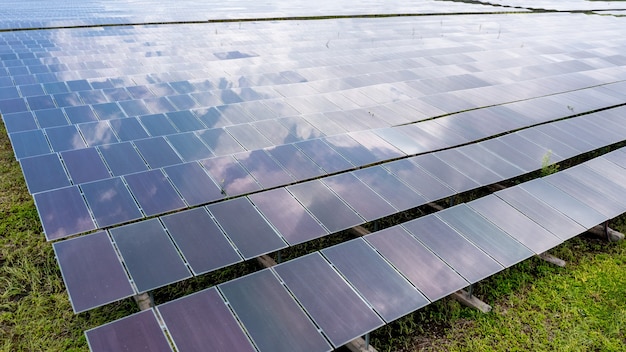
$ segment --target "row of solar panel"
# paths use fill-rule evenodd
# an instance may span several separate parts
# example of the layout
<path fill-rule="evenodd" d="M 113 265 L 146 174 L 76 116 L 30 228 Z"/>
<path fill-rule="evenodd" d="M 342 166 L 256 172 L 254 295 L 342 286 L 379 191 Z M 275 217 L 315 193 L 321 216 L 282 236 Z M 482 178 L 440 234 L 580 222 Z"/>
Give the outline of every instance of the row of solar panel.
<path fill-rule="evenodd" d="M 299 16 L 308 17 L 317 16 L 410 13 L 429 14 L 452 13 L 462 12 L 466 13 L 503 12 L 500 7 L 487 4 L 482 5 L 456 2 L 421 1 L 417 9 L 414 4 L 393 6 L 377 1 L 356 2 L 346 6 L 340 6 L 334 1 L 320 1 L 314 6 L 307 2 L 297 1 L 291 3 L 286 7 L 284 3 L 274 2 L 259 3 L 250 1 L 230 1 L 227 6 L 216 2 L 178 1 L 175 6 L 157 1 L 137 1 L 120 3 L 113 6 L 105 1 L 92 0 L 79 3 L 63 1 L 52 8 L 48 1 L 30 1 L 26 4 L 14 1 L 3 5 L 0 17 L 1 29 L 15 29 L 125 24 L 144 23 L 157 23 L 216 20 L 239 18 L 274 18 Z M 516 9 L 516 12 L 523 12 L 528 10 Z"/>
<path fill-rule="evenodd" d="M 178 352 L 197 350 L 205 346 L 225 346 L 228 350 L 254 351 L 252 344 L 260 351 L 328 351 L 447 295 L 526 259 L 532 255 L 542 253 L 579 234 L 626 211 L 626 176 L 626 150 L 621 149 L 571 169 L 525 183 L 468 203 L 460 205 L 344 243 L 290 261 L 171 302 L 159 305 L 157 310 Z M 149 344 L 155 350 L 171 350 L 152 311 L 146 311 L 85 332 L 92 351 L 116 350 L 122 344 L 138 349 Z"/>
<path fill-rule="evenodd" d="M 142 153 L 143 160 L 130 143 L 117 144 L 115 148 L 99 148 L 111 168 L 138 172 L 119 177 L 112 177 L 96 149 L 90 148 L 61 153 L 63 165 L 56 154 L 22 159 L 21 164 L 30 191 L 54 188 L 34 195 L 46 237 L 50 240 L 193 206 L 291 183 L 409 155 L 447 148 L 512 130 L 562 117 L 556 113 L 535 115 L 534 119 L 500 106 L 448 116 L 423 123 L 314 139 L 268 149 L 211 158 L 184 164 L 163 137 L 133 141 L 134 146 Z M 498 156 L 508 157 L 510 153 L 518 153 L 522 145 L 528 145 L 525 156 L 518 158 L 518 168 L 524 171 L 537 169 L 547 150 L 513 135 L 482 144 Z M 620 100 L 613 96 L 623 84 L 616 84 L 585 91 L 606 98 L 600 103 L 615 104 Z M 441 175 L 430 165 L 425 168 L 445 181 L 458 191 L 465 191 L 468 183 L 450 180 L 453 174 Z M 552 147 L 556 158 L 574 155 L 576 150 L 561 145 Z M 559 129 L 577 135 L 581 126 L 564 121 Z M 557 106 L 552 97 L 532 100 L 521 103 L 522 107 L 547 101 Z M 594 123 L 581 122 L 588 131 L 605 131 Z M 619 126 L 603 133 L 619 139 Z M 203 144 L 199 142 L 189 147 L 196 156 Z M 152 166 L 165 166 L 161 169 L 146 170 L 144 159 Z M 606 112 L 599 116 L 608 121 L 615 118 Z M 502 172 L 508 177 L 519 175 L 518 171 Z M 71 187 L 65 169 L 69 171 L 75 185 Z M 361 178 L 374 178 L 365 175 L 365 171 L 356 171 Z M 603 137 L 591 136 L 590 140 L 604 141 Z M 474 156 L 492 164 L 486 157 Z M 597 115 L 591 115 L 581 120 L 592 119 Z M 397 209 L 407 209 L 395 203 Z M 471 188 L 477 187 L 477 183 L 471 183 Z M 599 92 L 611 92 L 612 96 Z M 428 155 L 419 158 L 426 161 Z"/>
<path fill-rule="evenodd" d="M 617 108 L 539 126 L 475 144 L 395 161 L 372 167 L 211 204 L 205 208 L 198 208 L 108 230 L 112 240 L 103 232 L 56 243 L 57 256 L 74 309 L 79 312 L 135 294 L 208 272 L 245 260 L 301 243 L 460 193 L 539 169 L 545 161 L 546 154 L 555 162 L 621 141 L 626 131 L 625 108 Z M 35 197 L 39 208 L 46 210 L 55 206 L 62 212 L 68 208 L 57 203 L 71 198 L 68 191 L 48 205 L 40 204 L 39 193 Z M 109 188 L 95 195 L 87 188 L 88 199 L 105 199 L 96 204 L 104 204 L 117 196 Z M 569 238 L 569 228 L 545 227 L 562 238 Z M 132 280 L 128 279 L 110 240 L 116 245 Z M 160 204 L 173 204 L 162 195 L 152 198 L 141 198 Z M 154 183 L 144 179 L 142 184 L 130 184 L 154 190 Z M 589 228 L 597 218 L 576 219 Z M 116 215 L 129 212 L 120 209 Z M 534 250 L 533 243 L 524 243 Z M 202 192 L 203 188 L 195 188 L 195 192 Z M 596 212 L 588 211 L 589 217 Z"/>

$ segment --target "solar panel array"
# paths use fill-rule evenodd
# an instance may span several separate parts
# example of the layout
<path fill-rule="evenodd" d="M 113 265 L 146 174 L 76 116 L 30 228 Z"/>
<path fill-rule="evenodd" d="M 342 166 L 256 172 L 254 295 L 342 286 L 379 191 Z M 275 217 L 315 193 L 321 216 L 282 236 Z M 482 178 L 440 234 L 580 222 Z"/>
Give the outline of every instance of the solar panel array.
<path fill-rule="evenodd" d="M 626 167 L 626 149 L 620 149 L 607 155 L 559 173 L 524 183 L 473 201 L 455 206 L 424 217 L 310 254 L 156 307 L 177 349 L 183 351 L 217 343 L 226 344 L 225 349 L 241 348 L 250 349 L 250 341 L 261 351 L 329 351 L 436 300 L 511 266 L 535 254 L 543 253 L 571 237 L 626 211 L 626 203 L 616 201 L 617 195 L 626 192 L 625 180 L 612 180 L 603 176 L 608 170 L 619 168 L 623 174 Z M 132 329 L 138 347 L 149 333 L 152 339 L 163 337 L 155 315 L 144 312 L 89 331 L 87 335 L 93 350 L 106 350 L 121 342 L 116 333 L 127 330 L 134 320 L 150 319 L 153 329 Z M 599 198 L 613 200 L 603 204 L 612 215 L 601 215 L 588 223 L 589 203 Z M 552 210 L 549 219 L 558 231 L 550 231 L 546 223 L 536 216 L 542 209 L 535 204 Z M 561 232 L 574 222 L 579 228 L 571 233 Z M 566 200 L 567 207 L 553 208 L 555 202 Z M 620 192 L 612 195 L 605 191 L 609 187 Z M 579 186 L 568 192 L 571 181 Z M 225 326 L 215 324 L 216 320 L 226 322 Z M 238 330 L 235 321 L 242 323 Z"/>
<path fill-rule="evenodd" d="M 233 9 L 208 3 L 177 2 L 175 9 L 145 1 L 119 5 L 92 1 L 82 2 L 72 11 L 49 12 L 48 3 L 26 2 L 1 4 L 0 25 L 13 30 L 0 33 L 0 113 L 38 211 L 46 238 L 53 244 L 74 311 L 81 312 L 442 199 L 538 170 L 546 160 L 557 162 L 625 140 L 625 42 L 620 18 L 573 14 L 480 15 L 329 19 L 322 21 L 204 23 L 137 26 L 108 26 L 114 24 L 165 22 L 201 22 L 211 18 L 233 18 Z M 177 350 L 197 350 L 200 346 L 224 344 L 227 350 L 330 350 L 466 286 L 549 249 L 587 229 L 623 213 L 625 152 L 618 151 L 580 166 L 302 257 L 86 332 L 91 350 L 115 350 L 124 345 L 139 349 L 172 350 L 156 315 L 161 318 Z M 236 18 L 405 13 L 498 12 L 503 8 L 464 3 L 423 1 L 420 6 L 367 2 L 346 9 L 328 1 L 315 8 L 297 3 L 278 9 L 271 3 L 246 5 Z M 38 3 L 28 18 L 20 12 Z M 15 29 L 56 27 L 56 29 L 19 31 Z M 160 10 L 146 15 L 145 6 Z"/>

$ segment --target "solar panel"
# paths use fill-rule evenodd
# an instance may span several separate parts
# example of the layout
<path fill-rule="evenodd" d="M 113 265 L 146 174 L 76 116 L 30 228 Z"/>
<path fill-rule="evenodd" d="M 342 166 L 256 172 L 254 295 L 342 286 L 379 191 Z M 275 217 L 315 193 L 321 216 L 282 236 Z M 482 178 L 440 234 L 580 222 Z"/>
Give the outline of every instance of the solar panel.
<path fill-rule="evenodd" d="M 351 209 L 335 194 L 318 180 L 315 180 L 290 186 L 286 188 L 310 212 L 332 233 L 347 229 L 362 223 L 363 219 L 359 216 Z"/>
<path fill-rule="evenodd" d="M 83 149 L 62 152 L 61 156 L 72 180 L 74 184 L 78 184 L 109 178 L 110 176 L 109 172 L 95 148 L 87 148 Z"/>
<path fill-rule="evenodd" d="M 70 186 L 70 182 L 61 162 L 57 154 L 48 154 L 44 155 L 20 159 L 20 163 L 29 192 L 32 194 L 44 191 Z"/>
<path fill-rule="evenodd" d="M 74 150 L 88 147 L 75 125 L 65 125 L 67 126 L 62 126 L 47 128 L 45 131 L 53 151 L 58 152 L 69 150 Z"/>
<path fill-rule="evenodd" d="M 125 265 L 131 277 L 138 292 L 145 292 L 161 286 L 182 280 L 191 277 L 190 273 L 174 245 L 157 218 L 110 229 L 110 233 L 121 255 Z M 158 256 L 153 255 L 158 252 Z"/>
<path fill-rule="evenodd" d="M 411 158 L 409 160 L 434 175 L 458 193 L 460 193 L 471 189 L 478 188 L 480 185 L 465 175 L 431 154 L 426 154 Z"/>
<path fill-rule="evenodd" d="M 459 151 L 455 149 L 450 149 L 434 153 L 433 153 L 436 157 L 457 170 L 476 182 L 481 186 L 488 185 L 500 181 L 502 177 L 463 154 Z"/>
<path fill-rule="evenodd" d="M 111 172 L 115 176 L 119 176 L 147 170 L 147 167 L 131 143 L 127 142 L 123 142 L 121 143 L 117 143 L 99 146 L 98 148 Z"/>
<path fill-rule="evenodd" d="M 388 170 L 403 182 L 407 184 L 425 198 L 426 202 L 442 199 L 457 193 L 435 177 L 407 159 L 404 159 L 383 164 L 382 166 Z"/>
<path fill-rule="evenodd" d="M 301 151 L 292 144 L 286 144 L 266 149 L 267 152 L 277 161 L 297 180 L 304 180 L 313 178 L 324 175 L 324 171 Z"/>
<path fill-rule="evenodd" d="M 92 230 L 96 228 L 91 216 L 77 186 L 72 186 L 39 193 L 33 195 L 42 224 L 45 236 L 49 241 Z"/>
<path fill-rule="evenodd" d="M 256 351 L 216 289 L 212 288 L 157 306 L 157 309 L 165 324 L 177 350 L 182 352 L 203 350 L 209 346 L 216 351 Z"/>
<path fill-rule="evenodd" d="M 325 143 L 320 139 L 312 139 L 305 141 L 299 142 L 294 145 L 299 148 L 299 149 L 318 165 L 327 173 L 333 173 L 347 170 L 354 167 L 350 162 L 335 150 Z"/>
<path fill-rule="evenodd" d="M 188 132 L 186 133 L 175 134 L 167 136 L 168 141 L 182 158 L 184 160 L 189 162 L 212 157 L 214 155 L 193 132 Z"/>
<path fill-rule="evenodd" d="M 505 267 L 511 266 L 533 255 L 533 253 L 527 248 L 496 226 L 464 204 L 460 204 L 437 213 L 437 216 L 484 251 L 495 259 Z"/>
<path fill-rule="evenodd" d="M 325 142 L 338 152 L 352 164 L 358 166 L 362 166 L 374 163 L 381 160 L 379 157 L 375 155 L 365 147 L 356 141 L 348 135 L 337 135 L 323 138 Z"/>
<path fill-rule="evenodd" d="M 352 173 L 344 173 L 333 176 L 327 177 L 322 180 L 327 186 L 337 194 L 353 209 L 362 217 L 369 222 L 395 213 L 395 208 L 361 181 Z"/>
<path fill-rule="evenodd" d="M 125 181 L 127 182 L 130 190 L 139 204 L 142 210 L 146 216 L 150 216 L 184 208 L 185 204 L 176 191 L 166 178 L 162 171 L 157 169 L 124 176 Z"/>
<path fill-rule="evenodd" d="M 140 153 L 150 168 L 156 168 L 178 164 L 182 163 L 182 161 L 163 137 L 156 137 L 152 138 L 134 140 L 134 143 Z"/>
<path fill-rule="evenodd" d="M 279 276 L 296 299 L 329 339 L 334 347 L 338 347 L 383 325 L 384 321 L 373 311 L 319 253 L 313 253 L 274 267 L 272 268 Z"/>
<path fill-rule="evenodd" d="M 95 352 L 131 350 L 133 351 L 146 350 L 160 352 L 171 352 L 172 350 L 163 331 L 160 327 L 153 310 L 149 309 L 129 316 L 107 324 L 85 331 L 90 350 Z"/>
<path fill-rule="evenodd" d="M 426 203 L 425 199 L 386 170 L 380 166 L 375 166 L 368 168 L 362 169 L 352 172 L 356 177 L 379 194 L 399 211 L 407 210 Z"/>
<path fill-rule="evenodd" d="M 285 239 L 291 245 L 301 243 L 327 235 L 328 231 L 318 223 L 296 199 L 284 188 L 280 188 L 250 195 L 248 197 L 260 211 Z"/>
<path fill-rule="evenodd" d="M 513 237 L 537 254 L 542 253 L 560 244 L 562 240 L 551 233 L 501 199 L 494 195 L 489 195 L 470 202 L 467 205 Z"/>
<path fill-rule="evenodd" d="M 569 239 L 585 231 L 585 228 L 571 219 L 545 203 L 534 197 L 523 189 L 519 187 L 514 187 L 494 193 L 500 198 L 537 223 L 563 240 Z"/>
<path fill-rule="evenodd" d="M 540 178 L 532 181 L 527 182 L 519 186 L 532 195 L 563 213 L 577 222 L 587 229 L 591 228 L 605 221 L 606 217 L 594 209 L 586 205 L 580 201 L 546 182 Z"/>
<path fill-rule="evenodd" d="M 211 176 L 216 182 L 226 196 L 234 196 L 255 191 L 262 189 L 261 188 L 254 178 L 231 156 L 222 156 L 201 160 L 200 162 L 206 169 Z"/>
<path fill-rule="evenodd" d="M 366 236 L 365 239 L 406 277 L 431 301 L 435 301 L 469 285 L 460 275 L 413 237 L 403 228 L 398 225 Z"/>
<path fill-rule="evenodd" d="M 54 249 L 74 312 L 81 312 L 130 296 L 135 293 L 131 286 L 127 276 L 106 232 L 100 231 L 95 233 L 59 242 L 53 244 Z"/>
<path fill-rule="evenodd" d="M 259 183 L 262 187 L 266 189 L 291 183 L 295 180 L 275 161 L 266 153 L 262 150 L 256 150 L 254 151 L 246 152 L 235 154 L 234 156 L 250 173 Z"/>
<path fill-rule="evenodd" d="M 387 323 L 427 305 L 429 301 L 362 239 L 356 239 L 320 251 L 331 263 L 380 315 Z M 389 302 L 396 302 L 391 306 Z"/>
<path fill-rule="evenodd" d="M 17 159 L 51 153 L 51 151 L 48 142 L 43 134 L 41 130 L 32 130 L 28 131 L 12 133 L 9 135 L 14 152 Z M 4 113 L 4 109 L 1 111 Z"/>
<path fill-rule="evenodd" d="M 177 247 L 195 275 L 199 275 L 208 272 L 234 264 L 242 260 L 223 233 L 204 208 L 197 208 L 163 216 L 160 218 Z"/>
<path fill-rule="evenodd" d="M 175 187 L 182 196 L 186 203 L 190 206 L 200 205 L 224 198 L 224 195 L 221 190 L 214 182 L 199 164 L 194 162 L 167 167 L 163 169 Z"/>
<path fill-rule="evenodd" d="M 84 184 L 80 185 L 86 201 L 97 223 L 99 228 L 102 228 L 142 218 L 142 214 L 137 206 L 130 192 L 123 182 L 121 178 L 117 177 Z"/>
<path fill-rule="evenodd" d="M 468 282 L 473 283 L 477 282 L 503 269 L 503 267 L 454 230 L 437 217 L 433 215 L 426 216 L 403 224 L 403 227 L 407 230 L 434 253 L 441 258 L 457 272 L 463 276 Z"/>
<path fill-rule="evenodd" d="M 237 248 L 244 259 L 249 259 L 287 247 L 287 245 L 247 198 L 242 197 L 217 203 L 207 206 L 208 209 L 215 218 L 217 222 Z"/>
<path fill-rule="evenodd" d="M 97 122 L 90 122 L 84 123 L 77 125 L 82 135 L 86 142 L 90 146 L 94 146 L 107 144 L 119 142 L 108 122 L 102 121 Z"/>
<path fill-rule="evenodd" d="M 219 285 L 219 289 L 246 330 L 259 351 L 304 351 L 331 351 L 331 347 L 307 316 L 271 271 L 266 269 L 232 281 Z"/>

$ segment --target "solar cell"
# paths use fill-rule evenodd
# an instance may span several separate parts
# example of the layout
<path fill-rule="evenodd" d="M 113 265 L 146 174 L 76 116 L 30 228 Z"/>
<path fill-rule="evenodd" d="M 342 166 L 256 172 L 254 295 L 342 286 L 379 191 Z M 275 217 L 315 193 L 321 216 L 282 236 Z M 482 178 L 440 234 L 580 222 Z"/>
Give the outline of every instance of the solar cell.
<path fill-rule="evenodd" d="M 139 219 L 143 216 L 129 191 L 120 177 L 114 178 L 106 179 L 89 183 L 81 184 L 81 188 L 88 205 L 97 223 L 99 228 L 103 228 L 133 220 Z"/>
<path fill-rule="evenodd" d="M 74 312 L 80 312 L 130 296 L 134 293 L 127 276 L 106 232 L 100 231 L 95 233 L 59 242 L 53 244 L 55 252 Z"/>
<path fill-rule="evenodd" d="M 324 174 L 324 171 L 301 151 L 292 144 L 286 144 L 273 147 L 271 147 L 265 150 L 292 175 L 297 180 L 304 180 L 320 176 Z"/>
<path fill-rule="evenodd" d="M 273 268 L 297 300 L 329 339 L 334 346 L 338 347 L 383 325 L 384 321 L 379 317 L 330 265 L 318 252 L 278 265 Z"/>
<path fill-rule="evenodd" d="M 587 229 L 591 228 L 607 220 L 606 217 L 594 209 L 586 205 L 582 202 L 546 182 L 542 179 L 537 179 L 525 183 L 519 186 L 532 195 L 566 215 Z"/>
<path fill-rule="evenodd" d="M 350 162 L 355 165 L 364 166 L 381 160 L 365 147 L 356 141 L 348 135 L 336 135 L 323 138 L 323 140 Z"/>
<path fill-rule="evenodd" d="M 25 157 L 47 154 L 51 152 L 48 142 L 40 129 L 13 133 L 9 135 L 14 152 L 17 159 Z"/>
<path fill-rule="evenodd" d="M 184 208 L 186 206 L 178 194 L 161 170 L 156 169 L 124 176 L 129 188 L 146 216 L 150 216 Z"/>
<path fill-rule="evenodd" d="M 172 350 L 163 331 L 160 327 L 153 310 L 149 309 L 129 316 L 101 326 L 86 331 L 85 333 L 89 347 L 92 352 L 117 351 L 121 351 L 125 350 L 132 351 L 146 350 L 158 352 L 171 352 Z"/>
<path fill-rule="evenodd" d="M 287 352 L 300 351 L 306 352 L 321 351 L 330 351 L 332 348 L 279 281 L 270 270 L 266 269 L 220 285 L 219 288 L 255 344 L 259 351 Z"/>
<path fill-rule="evenodd" d="M 436 158 L 433 154 L 426 154 L 411 158 L 409 160 L 433 175 L 442 181 L 458 193 L 479 187 L 480 185 L 470 178 L 444 162 L 440 159 Z"/>
<path fill-rule="evenodd" d="M 496 138 L 481 142 L 478 144 L 492 153 L 495 154 L 511 163 L 517 167 L 527 172 L 533 171 L 541 168 L 542 158 L 533 158 L 524 154 L 513 147 Z"/>
<path fill-rule="evenodd" d="M 178 164 L 182 163 L 181 159 L 163 137 L 155 137 L 144 139 L 134 140 L 134 143 L 140 153 L 144 159 L 151 168 L 156 168 Z"/>
<path fill-rule="evenodd" d="M 228 240 L 204 208 L 198 208 L 160 217 L 161 220 L 167 229 L 174 242 L 181 252 L 183 256 L 189 264 L 194 274 L 198 275 L 218 269 L 241 261 L 241 258 L 230 244 Z"/>
<path fill-rule="evenodd" d="M 230 126 L 224 127 L 244 148 L 248 150 L 252 150 L 264 148 L 274 145 L 250 124 L 241 124 L 239 125 Z"/>
<path fill-rule="evenodd" d="M 322 250 L 322 253 L 331 263 L 380 315 L 387 323 L 427 305 L 429 301 L 362 239 L 357 239 Z M 393 305 L 388 304 L 395 301 Z"/>
<path fill-rule="evenodd" d="M 66 173 L 57 154 L 48 154 L 33 157 L 20 159 L 20 163 L 29 192 L 32 194 L 44 191 L 70 186 L 70 182 Z"/>
<path fill-rule="evenodd" d="M 246 197 L 242 197 L 213 204 L 207 207 L 226 234 L 234 244 L 244 258 L 248 259 L 279 250 L 288 246 L 271 226 L 267 222 L 250 201 Z"/>
<path fill-rule="evenodd" d="M 212 350 L 225 352 L 230 351 L 256 351 L 216 289 L 212 288 L 158 306 L 157 308 L 171 336 L 177 351 L 181 352 L 202 350 L 210 346 Z"/>
<path fill-rule="evenodd" d="M 279 232 L 290 245 L 294 245 L 327 235 L 328 231 L 321 226 L 292 195 L 283 188 L 280 188 L 255 194 L 248 196 L 248 197 L 268 220 Z"/>
<path fill-rule="evenodd" d="M 601 174 L 589 168 L 586 164 L 568 169 L 568 176 L 580 181 L 589 187 L 614 199 L 622 203 L 622 199 L 626 199 L 626 192 L 625 187 L 621 186 L 616 179 L 607 177 L 608 175 Z"/>
<path fill-rule="evenodd" d="M 3 114 L 2 117 L 5 127 L 8 133 L 19 132 L 38 129 L 37 125 L 33 116 L 32 112 L 18 112 L 20 113 L 7 114 Z M 1 89 L 0 87 L 0 96 L 2 96 Z"/>
<path fill-rule="evenodd" d="M 321 179 L 328 187 L 336 193 L 353 209 L 362 217 L 367 221 L 371 221 L 396 213 L 395 208 L 370 188 L 362 182 L 352 173 L 345 173 L 328 177 Z"/>
<path fill-rule="evenodd" d="M 501 199 L 494 195 L 489 195 L 467 203 L 467 205 L 477 212 L 502 229 L 537 254 L 542 253 L 557 246 L 563 241 L 551 233 Z"/>
<path fill-rule="evenodd" d="M 444 262 L 398 225 L 366 236 L 365 239 L 394 266 L 431 301 L 435 301 L 469 285 L 469 283 Z"/>
<path fill-rule="evenodd" d="M 436 157 L 457 170 L 476 182 L 481 186 L 489 185 L 496 182 L 501 181 L 501 176 L 496 174 L 491 170 L 478 163 L 456 149 L 449 149 L 433 153 Z"/>
<path fill-rule="evenodd" d="M 445 223 L 440 219 L 434 215 L 427 215 L 427 216 L 405 223 L 402 226 L 406 229 L 416 238 L 466 279 L 469 283 L 475 283 L 503 269 L 500 264 L 479 249 L 473 244 Z"/>
<path fill-rule="evenodd" d="M 158 219 L 151 219 L 111 229 L 110 233 L 121 255 L 125 265 L 131 277 L 138 292 L 145 292 L 192 276 L 183 260 Z"/>
<path fill-rule="evenodd" d="M 353 172 L 356 177 L 371 188 L 385 199 L 399 211 L 410 209 L 417 206 L 425 204 L 426 200 L 419 194 L 414 191 L 381 166 L 376 166 L 358 170 Z"/>
<path fill-rule="evenodd" d="M 296 143 L 294 144 L 299 149 L 318 165 L 327 173 L 333 173 L 347 170 L 354 167 L 349 161 L 323 141 L 320 139 L 313 139 Z"/>
<path fill-rule="evenodd" d="M 44 110 L 38 110 L 34 111 L 36 118 L 38 123 L 41 128 L 45 128 L 59 126 L 68 125 L 68 121 L 64 114 L 62 109 L 48 109 Z"/>
<path fill-rule="evenodd" d="M 175 187 L 189 206 L 193 206 L 207 203 L 224 198 L 224 195 L 221 190 L 201 167 L 197 162 L 176 165 L 164 168 L 164 170 Z"/>
<path fill-rule="evenodd" d="M 266 189 L 288 184 L 293 182 L 294 180 L 284 169 L 263 150 L 254 150 L 254 151 L 238 153 L 234 155 L 241 165 L 245 167 L 261 186 Z"/>
<path fill-rule="evenodd" d="M 407 159 L 404 159 L 383 164 L 382 166 L 391 172 L 399 179 L 406 183 L 424 197 L 426 202 L 442 199 L 457 193 L 432 175 L 422 169 Z"/>
<path fill-rule="evenodd" d="M 179 132 L 171 123 L 167 117 L 163 114 L 154 114 L 150 115 L 139 116 L 138 119 L 149 134 L 154 137 L 175 134 Z"/>
<path fill-rule="evenodd" d="M 128 142 L 121 142 L 123 143 L 118 143 L 103 145 L 98 147 L 99 152 L 101 153 L 107 165 L 114 176 L 118 176 L 147 170 L 147 167 L 145 163 L 139 155 L 132 144 Z"/>
<path fill-rule="evenodd" d="M 209 158 L 214 155 L 193 132 L 189 132 L 185 133 L 177 134 L 167 136 L 168 141 L 182 158 L 184 161 L 194 161 Z"/>
<path fill-rule="evenodd" d="M 85 148 L 76 150 L 62 152 L 61 156 L 72 180 L 74 184 L 84 183 L 109 178 L 110 176 L 109 172 L 97 151 L 95 148 Z"/>
<path fill-rule="evenodd" d="M 139 139 L 148 138 L 149 136 L 145 130 L 136 118 L 128 118 L 124 119 L 112 120 L 109 122 L 112 128 L 115 132 L 121 141 L 131 141 Z"/>
<path fill-rule="evenodd" d="M 465 204 L 461 204 L 444 210 L 437 213 L 437 216 L 457 231 L 499 262 L 505 267 L 509 267 L 529 257 L 533 254 L 529 249 L 516 240 L 473 210 Z"/>
<path fill-rule="evenodd" d="M 221 156 L 235 153 L 244 151 L 245 149 L 229 134 L 225 130 L 221 128 L 215 128 L 196 132 L 202 141 L 203 140 L 206 145 L 208 145 L 215 155 Z"/>
<path fill-rule="evenodd" d="M 287 187 L 287 190 L 294 195 L 297 200 L 310 212 L 332 233 L 347 229 L 362 223 L 363 219 L 359 216 L 342 201 L 339 197 L 329 189 L 319 180 L 309 181 L 310 182 L 301 183 Z"/>
<path fill-rule="evenodd" d="M 226 196 L 234 196 L 255 191 L 262 189 L 261 188 L 254 178 L 231 156 L 219 156 L 217 157 L 201 160 L 200 162 L 205 168 L 221 189 L 222 193 Z"/>
<path fill-rule="evenodd" d="M 45 192 L 38 193 L 33 195 L 39 216 L 41 220 L 44 232 L 49 241 L 92 230 L 96 228 L 84 200 L 77 186 L 70 186 L 72 187 L 61 188 Z"/>
<path fill-rule="evenodd" d="M 537 223 L 563 240 L 569 239 L 585 231 L 585 228 L 571 219 L 545 203 L 534 197 L 523 189 L 519 187 L 514 187 L 494 193 L 500 198 Z"/>

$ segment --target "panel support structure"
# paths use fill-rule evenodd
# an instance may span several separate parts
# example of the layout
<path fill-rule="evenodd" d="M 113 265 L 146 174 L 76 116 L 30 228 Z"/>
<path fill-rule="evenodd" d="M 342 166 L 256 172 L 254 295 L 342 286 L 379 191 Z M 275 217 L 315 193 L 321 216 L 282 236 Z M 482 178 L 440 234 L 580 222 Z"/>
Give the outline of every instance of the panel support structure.
<path fill-rule="evenodd" d="M 153 307 L 154 303 L 153 298 L 151 294 L 147 292 L 145 292 L 134 296 L 133 297 L 136 302 L 137 303 L 140 310 L 147 310 Z"/>
<path fill-rule="evenodd" d="M 545 252 L 538 255 L 537 256 L 537 257 L 545 261 L 560 267 L 565 267 L 567 262 L 550 254 L 546 252 Z"/>
<path fill-rule="evenodd" d="M 450 295 L 462 304 L 469 307 L 477 309 L 483 313 L 487 313 L 491 311 L 492 307 L 469 293 L 469 292 L 464 290 L 460 290 Z"/>
<path fill-rule="evenodd" d="M 589 233 L 602 237 L 606 238 L 610 242 L 615 242 L 620 241 L 625 239 L 625 235 L 608 227 L 608 222 L 602 225 L 598 225 L 588 230 Z"/>
<path fill-rule="evenodd" d="M 377 352 L 377 351 L 373 346 L 369 345 L 369 342 L 362 338 L 358 338 L 354 340 L 345 345 L 350 351 L 355 352 Z"/>

